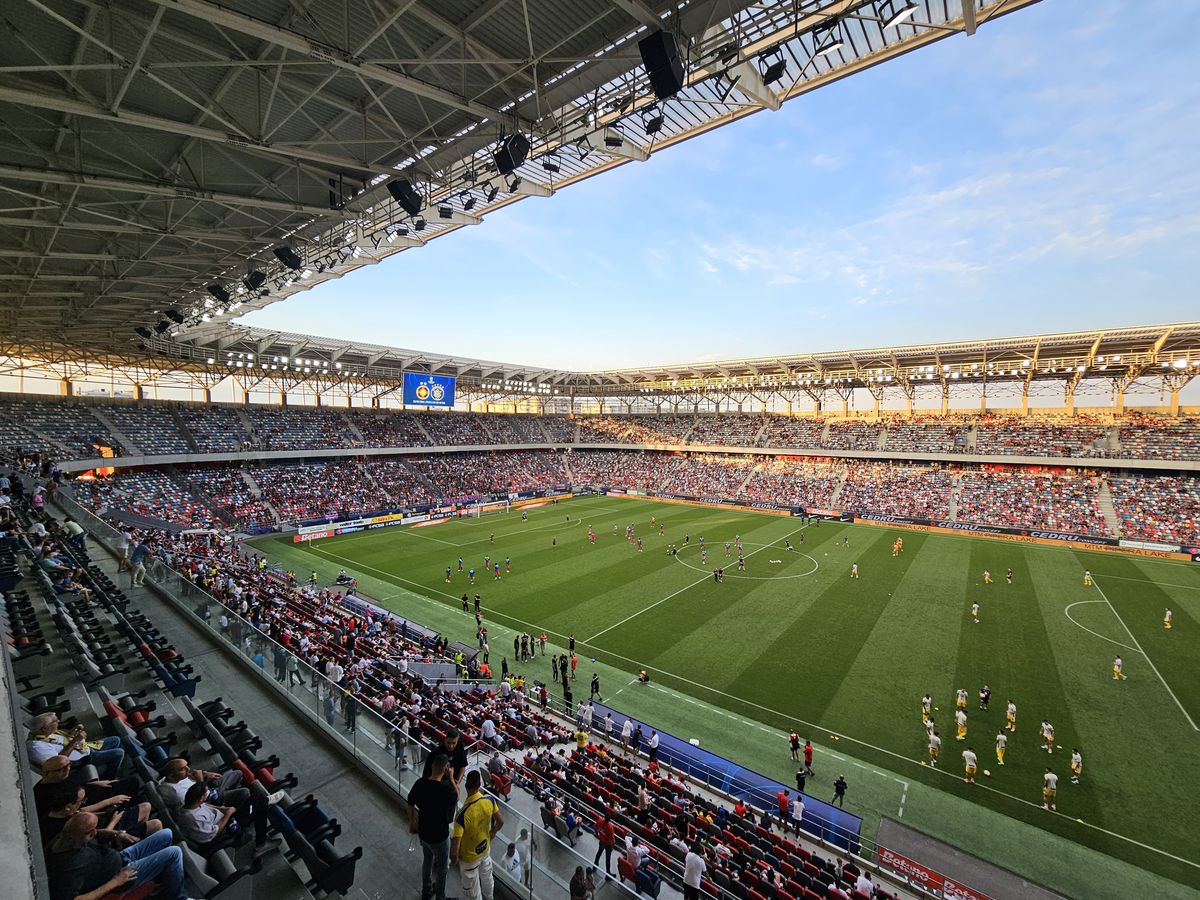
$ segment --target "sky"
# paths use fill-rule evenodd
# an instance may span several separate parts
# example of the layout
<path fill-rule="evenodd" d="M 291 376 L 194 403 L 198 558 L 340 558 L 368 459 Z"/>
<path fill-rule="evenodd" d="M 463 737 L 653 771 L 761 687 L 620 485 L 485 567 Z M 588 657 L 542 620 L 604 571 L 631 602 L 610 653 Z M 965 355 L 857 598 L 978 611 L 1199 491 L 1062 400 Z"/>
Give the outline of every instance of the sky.
<path fill-rule="evenodd" d="M 1200 308 L 1195 273 L 1200 234 L 1200 85 L 1197 41 L 1176 0 L 1047 0 L 982 26 L 971 38 L 960 34 L 655 155 L 562 190 L 551 199 L 529 198 L 487 217 L 485 222 L 245 316 L 246 324 L 486 359 L 585 370 L 1194 320 Z"/>

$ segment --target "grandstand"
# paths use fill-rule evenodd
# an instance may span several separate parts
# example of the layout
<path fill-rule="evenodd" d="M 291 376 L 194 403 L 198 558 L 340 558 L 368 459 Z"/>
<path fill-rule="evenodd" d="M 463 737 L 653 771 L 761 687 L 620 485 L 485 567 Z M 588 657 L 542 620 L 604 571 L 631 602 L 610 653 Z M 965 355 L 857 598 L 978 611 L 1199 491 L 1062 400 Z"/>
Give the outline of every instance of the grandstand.
<path fill-rule="evenodd" d="M 6 898 L 416 897 L 444 838 L 410 835 L 411 792 L 434 756 L 448 752 L 454 777 L 477 772 L 503 824 L 482 851 L 500 897 L 756 900 L 1196 896 L 1198 812 L 1185 787 L 1200 777 L 1192 603 L 1200 552 L 1200 412 L 1183 393 L 1200 369 L 1200 322 L 582 371 L 248 326 L 236 318 L 477 225 L 515 202 L 535 201 L 956 34 L 985 41 L 988 23 L 1037 2 L 626 0 L 275 4 L 181 0 L 71 4 L 18 1 L 3 10 L 8 37 L 0 64 L 0 188 L 12 201 L 0 216 L 0 553 L 6 736 Z M 970 792 L 958 772 L 927 766 L 919 695 L 936 689 L 948 749 L 951 678 L 971 687 L 972 739 L 989 751 L 991 718 L 973 702 L 980 673 L 1021 698 L 1021 728 L 1006 768 Z M 1083 785 L 1061 783 L 1062 813 L 1039 806 L 1042 758 L 1023 745 L 1041 715 L 1059 725 L 1058 768 L 1074 741 L 1089 759 Z M 1125 653 L 1130 691 L 1110 701 L 1109 659 Z M 470 869 L 452 865 L 447 893 L 469 896 Z M 93 824 L 124 851 L 91 849 Z M 852 782 L 845 803 L 832 801 L 840 772 Z M 1007 568 L 1009 594 L 982 593 Z M 78 878 L 78 861 L 93 851 L 105 859 Z M 812 767 L 801 756 L 798 730 L 816 746 Z M 126 861 L 152 855 L 125 883 Z M 964 612 L 983 597 L 982 626 Z M 471 804 L 456 780 L 452 807 Z"/>

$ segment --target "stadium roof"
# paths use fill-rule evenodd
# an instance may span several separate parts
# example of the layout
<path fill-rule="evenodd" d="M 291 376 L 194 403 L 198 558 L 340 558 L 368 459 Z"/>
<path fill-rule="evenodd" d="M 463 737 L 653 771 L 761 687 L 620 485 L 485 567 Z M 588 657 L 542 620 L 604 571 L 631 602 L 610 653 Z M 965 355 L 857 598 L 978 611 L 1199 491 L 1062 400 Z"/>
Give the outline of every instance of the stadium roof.
<path fill-rule="evenodd" d="M 161 349 L 156 366 L 227 375 L 233 373 L 267 381 L 324 386 L 340 383 L 398 385 L 405 370 L 457 376 L 460 391 L 498 397 L 528 395 L 603 397 L 648 395 L 763 395 L 768 393 L 821 395 L 863 389 L 879 394 L 888 389 L 912 394 L 917 388 L 999 384 L 1011 386 L 1053 385 L 1073 387 L 1085 381 L 1107 380 L 1123 391 L 1139 379 L 1153 379 L 1173 390 L 1200 374 L 1200 322 L 1192 322 L 855 350 L 848 350 L 588 372 L 580 372 L 482 360 L 254 328 L 231 327 L 222 340 L 206 348 L 154 338 L 149 345 Z M 108 365 L 129 365 L 139 357 L 110 357 Z M 16 347 L 0 344 L 0 353 L 15 354 Z"/>
<path fill-rule="evenodd" d="M 9 0 L 2 15 L 7 31 L 0 60 L 0 328 L 11 337 L 136 356 L 139 328 L 210 348 L 244 337 L 227 319 L 473 224 L 512 201 L 550 197 L 559 189 L 789 99 L 1035 2 L 1024 0 L 440 0 L 400 0 L 387 4 L 302 0 Z M 676 35 L 687 67 L 683 89 L 671 100 L 655 102 L 636 44 L 660 27 Z M 507 177 L 496 167 L 492 153 L 501 137 L 519 131 L 532 140 L 528 160 Z M 387 188 L 399 176 L 413 183 L 426 205 L 419 217 L 403 212 Z M 287 269 L 272 252 L 287 245 L 301 257 L 301 270 Z M 261 288 L 245 289 L 241 279 L 252 270 L 267 276 Z"/>

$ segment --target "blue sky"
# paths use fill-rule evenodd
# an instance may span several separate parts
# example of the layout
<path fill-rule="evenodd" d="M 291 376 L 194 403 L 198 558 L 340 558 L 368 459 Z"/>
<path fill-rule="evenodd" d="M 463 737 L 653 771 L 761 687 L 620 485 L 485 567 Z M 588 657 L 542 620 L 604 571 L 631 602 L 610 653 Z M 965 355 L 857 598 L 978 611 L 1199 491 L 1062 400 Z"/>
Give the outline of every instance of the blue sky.
<path fill-rule="evenodd" d="M 1046 1 L 983 26 L 972 38 L 959 35 L 659 154 L 564 190 L 551 199 L 527 199 L 451 236 L 244 317 L 251 324 L 469 356 L 576 369 L 605 368 L 1195 319 L 1200 303 L 1194 284 L 1200 223 L 1200 96 L 1196 41 L 1175 0 Z"/>

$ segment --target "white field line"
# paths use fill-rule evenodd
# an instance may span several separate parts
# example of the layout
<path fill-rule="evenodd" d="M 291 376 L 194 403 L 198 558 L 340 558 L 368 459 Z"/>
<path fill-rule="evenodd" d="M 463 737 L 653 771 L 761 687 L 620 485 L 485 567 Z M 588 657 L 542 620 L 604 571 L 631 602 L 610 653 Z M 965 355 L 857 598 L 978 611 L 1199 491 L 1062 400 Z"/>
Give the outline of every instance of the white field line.
<path fill-rule="evenodd" d="M 1077 601 L 1070 604 L 1064 609 L 1064 613 L 1069 620 L 1078 627 L 1096 637 L 1114 644 L 1127 650 L 1139 653 L 1138 648 L 1122 643 L 1106 636 L 1100 634 L 1076 621 L 1070 614 L 1070 610 L 1074 607 L 1079 605 L 1096 604 L 1102 604 L 1106 602 L 1102 600 L 1092 600 L 1088 601 Z"/>
<path fill-rule="evenodd" d="M 793 716 L 736 696 L 712 687 L 601 648 L 596 648 L 611 657 L 630 663 L 637 668 L 655 672 L 735 701 L 749 707 L 756 708 L 791 722 L 803 725 L 818 732 L 827 733 L 908 764 L 922 766 L 922 771 L 932 771 L 958 781 L 962 777 L 953 772 L 926 768 L 922 760 L 916 760 L 904 755 L 837 732 L 832 731 Z M 1072 821 L 1085 827 L 1199 870 L 1200 862 L 1185 858 L 1119 833 L 1088 822 L 1082 821 L 1064 812 L 1043 810 L 1040 804 L 981 783 L 976 786 L 983 790 L 1002 796 L 1049 815 Z M 695 705 L 706 707 L 710 712 L 745 722 L 751 722 L 763 732 L 772 731 L 759 723 L 730 713 L 689 697 L 678 695 L 682 699 Z M 407 592 L 404 596 L 412 596 L 443 608 L 447 605 L 432 598 L 416 592 Z M 407 582 L 423 589 L 438 593 L 457 601 L 458 597 L 412 582 Z M 508 616 L 502 617 L 540 631 L 545 630 L 531 623 Z M 842 756 L 828 748 L 816 748 L 837 758 Z M 391 580 L 405 580 L 388 573 L 376 570 Z M 904 785 L 906 795 L 908 783 L 896 778 L 897 783 Z M 341 557 L 321 551 L 325 555 L 343 561 Z M 558 633 L 545 631 L 557 637 L 566 637 Z"/>
<path fill-rule="evenodd" d="M 1194 731 L 1200 732 L 1200 728 L 1179 700 L 1176 695 L 1125 623 L 1115 608 L 1099 586 L 1098 579 L 1093 575 L 1093 584 L 1133 643 L 1135 651 L 1141 654 L 1183 714 Z"/>
<path fill-rule="evenodd" d="M 588 643 L 666 602 L 694 587 L 711 579 L 711 571 L 710 573 L 663 598 L 653 603 L 584 640 L 584 643 Z M 766 544 L 746 554 L 747 558 L 780 542 L 809 526 L 800 526 L 770 544 Z"/>

